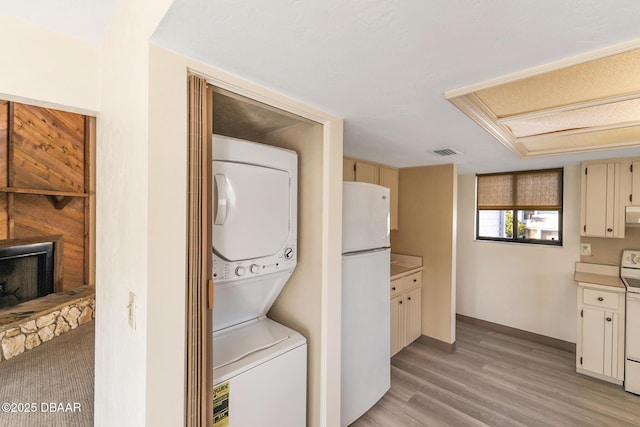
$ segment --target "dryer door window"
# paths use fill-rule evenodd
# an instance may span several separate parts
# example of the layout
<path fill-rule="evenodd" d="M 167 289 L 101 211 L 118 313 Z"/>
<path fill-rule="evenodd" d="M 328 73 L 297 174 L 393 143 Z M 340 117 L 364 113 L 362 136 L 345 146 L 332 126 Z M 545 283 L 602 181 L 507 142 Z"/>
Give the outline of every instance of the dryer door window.
<path fill-rule="evenodd" d="M 213 161 L 213 183 L 214 249 L 217 254 L 228 261 L 238 261 L 274 255 L 280 251 L 289 238 L 291 206 L 290 199 L 290 178 L 287 172 L 275 169 L 239 163 Z"/>

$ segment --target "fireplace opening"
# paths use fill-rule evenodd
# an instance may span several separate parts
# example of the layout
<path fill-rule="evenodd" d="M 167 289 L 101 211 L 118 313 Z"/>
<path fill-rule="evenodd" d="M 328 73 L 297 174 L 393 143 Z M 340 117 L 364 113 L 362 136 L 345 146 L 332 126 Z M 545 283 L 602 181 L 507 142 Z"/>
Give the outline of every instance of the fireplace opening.
<path fill-rule="evenodd" d="M 54 255 L 55 247 L 54 242 L 37 243 L 4 247 L 0 247 L 0 309 L 9 307 L 50 294 L 54 291 Z"/>

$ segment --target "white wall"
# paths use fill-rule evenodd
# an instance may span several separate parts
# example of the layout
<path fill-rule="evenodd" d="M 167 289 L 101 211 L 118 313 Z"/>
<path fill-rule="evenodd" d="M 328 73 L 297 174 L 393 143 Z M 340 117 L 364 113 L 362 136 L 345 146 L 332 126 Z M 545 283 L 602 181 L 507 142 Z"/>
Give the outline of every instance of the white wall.
<path fill-rule="evenodd" d="M 0 98 L 15 101 L 81 113 L 94 115 L 100 109 L 100 47 L 48 31 L 4 15 L 0 15 L 0 28 L 3 32 L 0 41 Z"/>
<path fill-rule="evenodd" d="M 563 212 L 564 226 L 562 247 L 474 241 L 475 207 L 475 174 L 461 175 L 458 180 L 457 293 L 457 313 L 570 342 L 576 343 L 576 287 L 573 281 L 575 262 L 579 261 L 580 183 L 580 166 L 572 165 L 564 168 L 564 201 Z"/>
<path fill-rule="evenodd" d="M 169 302 L 174 288 L 184 289 L 184 275 L 176 282 L 174 273 L 184 270 L 184 250 L 178 250 L 178 257 L 169 262 L 150 248 L 157 233 L 167 233 L 175 239 L 172 227 L 181 228 L 181 217 L 162 223 L 168 229 L 156 229 L 152 216 L 160 210 L 179 204 L 183 217 L 186 206 L 182 199 L 168 198 L 161 205 L 149 195 L 150 181 L 158 177 L 153 174 L 149 129 L 149 39 L 170 4 L 170 0 L 120 1 L 102 47 L 102 87 L 97 139 L 96 343 L 95 364 L 95 426 L 127 426 L 184 425 L 184 381 L 176 386 L 175 378 L 184 376 L 184 359 L 173 355 L 184 351 L 184 305 L 180 299 L 172 300 L 177 309 L 158 313 L 163 307 L 153 306 L 164 293 Z M 128 292 L 137 294 L 135 331 L 128 326 Z M 185 177 L 180 162 L 170 165 L 168 169 L 184 182 Z M 159 329 L 169 321 L 177 325 L 161 341 Z M 182 248 L 186 245 L 185 230 L 182 226 L 180 237 L 170 242 Z M 163 274 L 148 274 L 162 269 Z M 180 334 L 172 334 L 176 328 L 180 329 Z"/>

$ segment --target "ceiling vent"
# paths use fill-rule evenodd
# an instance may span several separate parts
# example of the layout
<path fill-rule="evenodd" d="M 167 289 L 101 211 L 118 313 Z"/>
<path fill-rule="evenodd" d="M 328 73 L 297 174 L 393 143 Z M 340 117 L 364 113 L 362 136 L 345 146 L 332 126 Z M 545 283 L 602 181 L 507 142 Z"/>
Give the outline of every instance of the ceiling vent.
<path fill-rule="evenodd" d="M 452 148 L 441 148 L 443 149 L 438 149 L 433 151 L 434 154 L 441 156 L 443 156 L 462 155 L 462 153 Z"/>

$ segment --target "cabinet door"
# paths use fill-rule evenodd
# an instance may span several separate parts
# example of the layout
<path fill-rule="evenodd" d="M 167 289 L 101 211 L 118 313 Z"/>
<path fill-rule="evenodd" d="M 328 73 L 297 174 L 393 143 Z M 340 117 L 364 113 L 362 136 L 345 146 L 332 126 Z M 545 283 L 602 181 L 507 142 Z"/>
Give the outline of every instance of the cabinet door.
<path fill-rule="evenodd" d="M 586 370 L 600 374 L 604 374 L 605 352 L 605 313 L 604 311 L 587 308 L 582 308 L 582 368 Z"/>
<path fill-rule="evenodd" d="M 378 166 L 369 163 L 358 161 L 356 161 L 355 178 L 356 181 L 361 182 L 366 182 L 374 184 L 378 184 L 378 175 L 379 173 Z"/>
<path fill-rule="evenodd" d="M 405 317 L 405 341 L 404 346 L 408 345 L 420 337 L 421 333 L 421 288 L 416 288 L 407 294 L 406 298 Z"/>
<path fill-rule="evenodd" d="M 583 167 L 583 188 L 582 195 L 583 199 L 581 216 L 583 223 L 581 235 L 596 237 L 624 237 L 623 232 L 624 228 L 623 224 L 618 224 L 619 220 L 618 215 L 621 211 L 620 202 L 618 192 L 620 173 L 620 163 L 599 163 L 597 164 L 589 164 Z"/>
<path fill-rule="evenodd" d="M 618 327 L 617 322 L 617 313 L 605 312 L 604 315 L 604 353 L 603 357 L 604 361 L 603 366 L 603 375 L 614 377 L 616 377 L 618 372 L 618 366 L 617 362 L 618 358 L 618 348 L 617 331 Z"/>
<path fill-rule="evenodd" d="M 404 330 L 404 304 L 402 296 L 397 296 L 392 298 L 390 304 L 391 325 L 390 336 L 390 356 L 393 356 L 403 348 Z"/>
<path fill-rule="evenodd" d="M 384 186 L 390 189 L 390 230 L 398 230 L 398 198 L 399 176 L 398 169 L 384 167 L 380 167 L 380 185 Z"/>
<path fill-rule="evenodd" d="M 584 190 L 583 225 L 582 234 L 587 236 L 604 237 L 605 233 L 607 212 L 607 164 L 589 164 L 583 171 Z"/>
<path fill-rule="evenodd" d="M 343 159 L 343 181 L 355 181 L 355 175 L 356 163 L 354 159 L 344 158 Z"/>
<path fill-rule="evenodd" d="M 640 205 L 640 161 L 632 161 L 631 172 L 632 176 L 631 181 L 632 188 L 631 191 L 631 199 L 630 201 L 632 205 Z"/>

